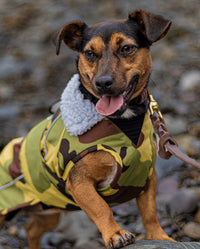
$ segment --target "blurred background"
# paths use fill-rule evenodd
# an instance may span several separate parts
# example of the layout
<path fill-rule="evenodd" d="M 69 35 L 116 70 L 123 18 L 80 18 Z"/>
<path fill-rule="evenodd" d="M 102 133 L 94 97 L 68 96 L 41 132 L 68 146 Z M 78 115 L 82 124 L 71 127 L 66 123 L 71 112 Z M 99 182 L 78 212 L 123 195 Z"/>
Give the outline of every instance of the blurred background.
<path fill-rule="evenodd" d="M 159 104 L 171 134 L 177 139 L 181 148 L 194 158 L 200 159 L 200 62 L 199 58 L 200 52 L 200 4 L 199 0 L 167 0 L 143 0 L 139 1 L 133 0 L 53 0 L 0 0 L 0 149 L 12 138 L 25 135 L 38 122 L 49 115 L 48 109 L 51 104 L 58 100 L 67 82 L 76 71 L 75 61 L 78 55 L 62 45 L 60 56 L 55 55 L 55 48 L 51 40 L 52 35 L 67 23 L 73 21 L 83 21 L 90 25 L 106 20 L 121 19 L 125 18 L 136 9 L 143 9 L 153 13 L 162 15 L 172 20 L 173 24 L 167 36 L 153 45 L 151 49 L 154 63 L 150 84 L 153 93 Z M 158 194 L 168 195 L 161 201 L 166 218 L 166 228 L 168 232 L 181 239 L 186 238 L 185 240 L 200 239 L 191 237 L 181 230 L 182 235 L 175 234 L 177 227 L 169 221 L 167 208 L 174 194 L 182 188 L 191 190 L 199 188 L 200 175 L 198 171 L 181 163 L 178 159 L 173 158 L 169 161 L 164 161 L 159 158 L 157 163 L 159 183 Z M 179 220 L 183 221 L 182 228 L 189 217 L 193 223 L 198 224 L 197 219 L 193 222 L 194 215 Z M 199 196 L 195 203 L 195 211 L 199 207 Z M 163 193 L 172 185 L 171 193 Z M 123 214 L 119 215 L 115 209 L 117 217 L 127 217 Z M 164 203 L 169 196 L 169 202 Z M 138 235 L 144 234 L 140 231 Z"/>

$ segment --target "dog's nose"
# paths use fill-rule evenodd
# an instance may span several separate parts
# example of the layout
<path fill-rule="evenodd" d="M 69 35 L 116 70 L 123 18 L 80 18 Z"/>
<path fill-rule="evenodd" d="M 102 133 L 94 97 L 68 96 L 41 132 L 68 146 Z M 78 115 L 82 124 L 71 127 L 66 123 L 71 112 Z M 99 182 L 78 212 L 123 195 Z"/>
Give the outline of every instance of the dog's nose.
<path fill-rule="evenodd" d="M 95 82 L 98 89 L 101 90 L 106 90 L 110 88 L 111 88 L 111 87 L 113 83 L 113 78 L 110 76 L 100 76 L 102 77 L 98 77 Z"/>

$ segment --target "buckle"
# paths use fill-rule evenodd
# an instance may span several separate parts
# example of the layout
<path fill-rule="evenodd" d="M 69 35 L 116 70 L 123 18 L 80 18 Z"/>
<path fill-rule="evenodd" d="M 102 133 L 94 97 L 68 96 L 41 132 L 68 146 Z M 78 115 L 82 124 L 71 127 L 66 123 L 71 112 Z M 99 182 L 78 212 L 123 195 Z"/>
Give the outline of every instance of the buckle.
<path fill-rule="evenodd" d="M 149 87 L 148 86 L 147 92 L 148 90 L 149 104 L 149 109 L 150 115 L 153 115 L 154 112 L 157 112 L 161 119 L 162 118 L 163 118 L 162 114 L 160 110 L 157 102 L 153 97 L 153 96 Z"/>

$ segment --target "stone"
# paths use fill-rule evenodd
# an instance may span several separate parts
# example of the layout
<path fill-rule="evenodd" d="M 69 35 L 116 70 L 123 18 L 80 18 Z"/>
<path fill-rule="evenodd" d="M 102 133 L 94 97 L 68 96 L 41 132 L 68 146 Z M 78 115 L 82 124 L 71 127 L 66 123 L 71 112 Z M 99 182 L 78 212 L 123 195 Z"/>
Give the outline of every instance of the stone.
<path fill-rule="evenodd" d="M 18 227 L 15 225 L 11 226 L 8 228 L 8 233 L 13 236 L 16 236 L 18 232 Z"/>
<path fill-rule="evenodd" d="M 158 190 L 158 193 L 167 194 L 174 195 L 178 190 L 178 181 L 173 177 L 166 177 L 164 178 L 159 182 L 157 190 Z"/>
<path fill-rule="evenodd" d="M 77 54 L 70 50 L 62 43 L 61 54 L 57 57 L 55 53 L 55 47 L 51 41 L 52 34 L 58 30 L 67 23 L 76 20 L 85 21 L 89 25 L 106 20 L 126 18 L 127 14 L 136 9 L 147 9 L 153 13 L 157 13 L 173 20 L 173 25 L 166 37 L 160 41 L 156 42 L 151 48 L 154 65 L 150 79 L 149 86 L 155 89 L 158 102 L 164 115 L 170 115 L 169 126 L 172 119 L 181 120 L 186 124 L 190 135 L 195 136 L 196 139 L 192 138 L 195 149 L 196 147 L 195 157 L 199 159 L 200 152 L 198 143 L 199 133 L 198 115 L 199 111 L 199 62 L 199 0 L 188 0 L 180 1 L 169 1 L 145 0 L 141 1 L 131 0 L 123 1 L 119 0 L 102 2 L 95 0 L 91 4 L 89 0 L 66 1 L 51 1 L 15 0 L 11 1 L 1 0 L 0 5 L 1 12 L 0 17 L 0 53 L 1 57 L 0 66 L 0 128 L 1 132 L 0 143 L 1 148 L 14 137 L 26 135 L 32 126 L 48 116 L 48 106 L 60 98 L 61 93 L 72 74 L 76 73 L 76 65 L 75 61 Z M 64 242 L 58 247 L 49 245 L 50 234 L 43 249 L 51 248 L 68 249 L 70 244 L 78 242 L 83 245 L 88 241 L 99 236 L 96 226 L 83 215 L 74 213 L 72 219 L 70 215 L 62 216 L 62 227 L 54 233 L 64 233 L 69 242 Z M 184 165 L 182 161 L 173 156 L 168 160 L 163 160 L 158 157 L 156 165 L 159 182 L 169 175 L 173 175 L 174 171 L 178 170 Z M 16 248 L 28 248 L 20 245 L 16 241 L 25 241 L 24 234 L 20 235 L 21 222 L 10 223 L 19 227 L 18 235 L 14 239 L 7 232 L 7 225 L 0 230 L 0 238 L 4 238 L 4 244 L 0 243 L 2 247 L 7 249 Z M 127 207 L 124 211 L 120 208 L 115 217 L 120 220 L 121 224 L 128 225 L 136 220 L 141 224 L 141 219 L 135 211 Z M 135 248 L 142 246 L 146 248 L 159 247 L 171 248 L 178 247 L 185 248 L 192 244 L 194 249 L 197 244 L 192 243 L 188 244 L 167 244 L 167 242 L 157 243 L 145 241 L 136 244 Z M 166 207 L 171 199 L 171 194 L 159 194 L 158 203 L 158 214 L 161 221 L 170 215 L 166 212 Z M 174 124 L 171 131 L 182 135 L 183 129 Z M 194 128 L 188 127 L 194 121 L 198 123 Z M 184 177 L 182 169 L 178 173 L 180 177 Z M 199 183 L 195 177 L 195 183 Z M 140 238 L 145 237 L 142 233 Z"/>
<path fill-rule="evenodd" d="M 122 248 L 125 249 L 192 249 L 199 249 L 200 247 L 200 243 L 196 242 L 179 242 L 161 241 L 157 241 L 141 240 L 143 241 L 138 241 L 135 243 L 131 245 Z"/>
<path fill-rule="evenodd" d="M 18 105 L 15 103 L 7 105 L 2 105 L 0 109 L 0 118 L 4 117 L 5 119 L 5 117 L 8 118 L 18 117 L 20 113 L 20 109 Z"/>
<path fill-rule="evenodd" d="M 193 136 L 200 137 L 200 121 L 196 121 L 196 122 L 191 123 L 193 124 L 188 125 L 188 130 L 189 134 Z"/>
<path fill-rule="evenodd" d="M 20 227 L 22 228 L 19 228 L 18 233 L 19 234 L 17 234 L 20 239 L 25 240 L 27 239 L 27 235 L 26 231 L 24 227 Z"/>
<path fill-rule="evenodd" d="M 135 216 L 139 215 L 139 211 L 137 207 L 136 200 L 134 199 L 130 201 L 113 207 L 110 209 L 114 212 L 113 213 L 121 217 L 126 217 L 132 215 L 130 216 Z"/>
<path fill-rule="evenodd" d="M 194 87 L 196 87 L 200 85 L 200 71 L 196 70 L 192 70 L 192 71 L 187 72 L 183 74 L 180 80 L 180 87 L 182 91 L 186 91 L 194 89 Z"/>
<path fill-rule="evenodd" d="M 168 115 L 164 115 L 164 119 L 166 124 L 167 129 L 169 130 L 170 134 L 174 136 L 175 135 L 181 134 L 186 132 L 187 131 L 187 127 L 185 119 L 181 117 L 174 116 L 167 114 Z"/>
<path fill-rule="evenodd" d="M 193 190 L 184 188 L 184 189 L 179 190 L 173 197 L 170 202 L 169 206 L 170 208 L 170 212 L 172 216 L 179 215 L 185 213 L 191 213 L 195 211 L 197 209 L 198 205 L 199 199 L 195 192 Z"/>
<path fill-rule="evenodd" d="M 86 242 L 78 246 L 73 247 L 73 249 L 87 249 L 85 248 L 90 249 L 95 249 L 93 248 L 98 249 L 105 249 L 105 247 L 104 243 L 98 240 L 92 240 L 87 242 Z"/>
<path fill-rule="evenodd" d="M 158 182 L 164 177 L 168 174 L 173 172 L 173 171 L 177 170 L 182 166 L 183 162 L 181 160 L 174 156 L 172 156 L 167 160 L 165 160 L 159 157 L 159 154 L 156 159 L 156 167 L 155 165 L 157 176 Z"/>
<path fill-rule="evenodd" d="M 67 241 L 75 243 L 76 246 L 81 245 L 81 244 L 86 242 L 91 239 L 98 237 L 98 231 L 96 226 L 88 217 L 83 211 L 79 211 L 77 212 L 72 212 L 66 215 L 62 214 L 61 218 L 61 222 L 55 230 L 56 232 L 64 234 Z"/>
<path fill-rule="evenodd" d="M 176 137 L 176 140 L 178 144 L 179 144 L 181 149 L 187 154 L 192 157 L 196 157 L 194 156 L 198 155 L 198 142 L 195 142 L 200 140 L 198 139 L 197 139 L 192 135 L 187 134 L 183 134 L 181 135 Z"/>
<path fill-rule="evenodd" d="M 200 224 L 198 224 L 194 222 L 190 222 L 188 223 L 183 227 L 183 231 L 185 234 L 186 235 L 191 238 L 199 240 L 200 238 Z"/>
<path fill-rule="evenodd" d="M 52 232 L 51 235 L 50 237 L 49 235 L 49 240 L 48 240 L 50 244 L 54 246 L 58 246 L 63 243 L 67 240 L 65 234 L 56 232 Z"/>

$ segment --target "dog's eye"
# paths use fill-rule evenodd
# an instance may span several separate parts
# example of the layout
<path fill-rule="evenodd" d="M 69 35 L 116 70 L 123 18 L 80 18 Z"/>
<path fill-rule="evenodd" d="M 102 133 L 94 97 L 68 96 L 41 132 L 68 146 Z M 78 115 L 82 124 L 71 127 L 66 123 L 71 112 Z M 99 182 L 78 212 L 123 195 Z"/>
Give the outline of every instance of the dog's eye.
<path fill-rule="evenodd" d="M 132 53 L 136 48 L 136 46 L 134 45 L 125 45 L 120 49 L 120 53 L 123 55 L 127 55 Z"/>
<path fill-rule="evenodd" d="M 86 57 L 87 58 L 91 60 L 94 60 L 96 58 L 96 54 L 91 50 L 86 50 L 84 53 Z"/>

